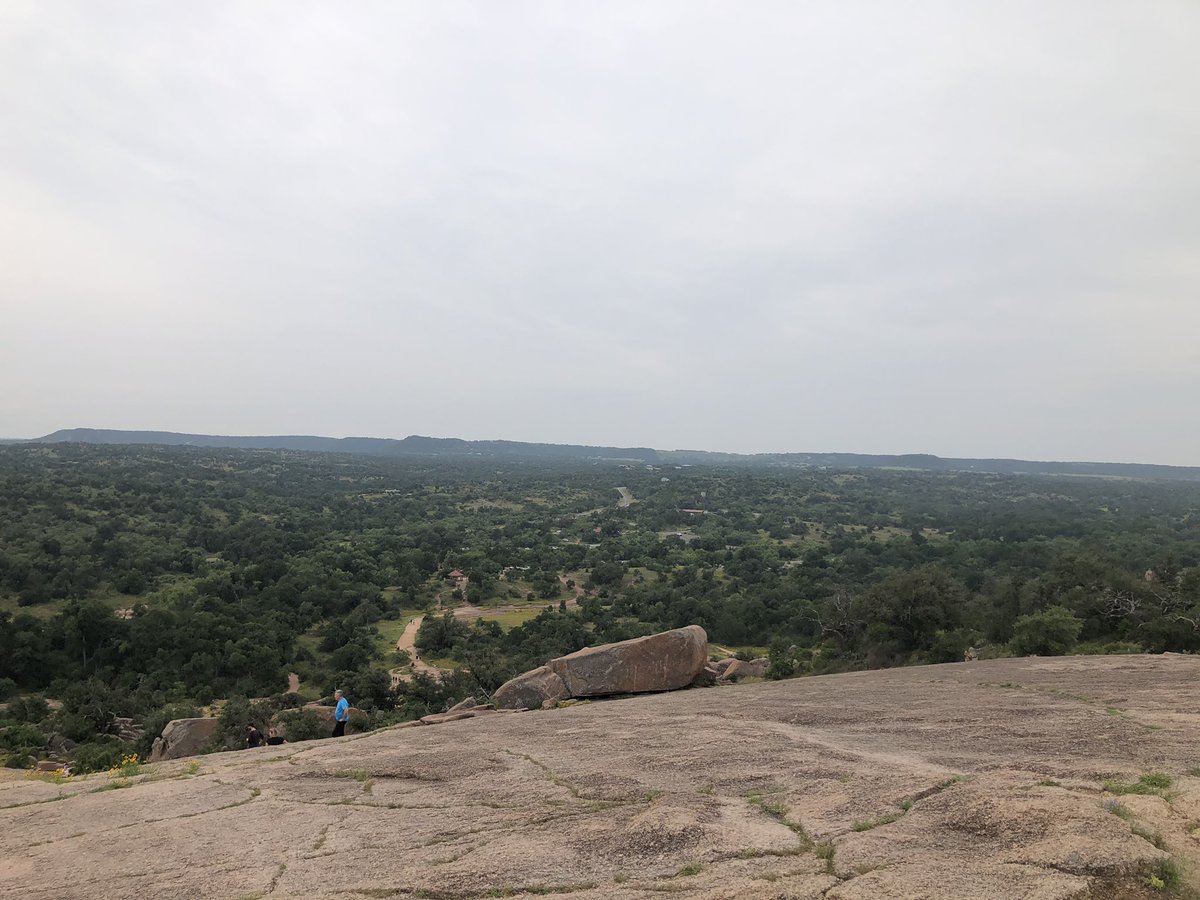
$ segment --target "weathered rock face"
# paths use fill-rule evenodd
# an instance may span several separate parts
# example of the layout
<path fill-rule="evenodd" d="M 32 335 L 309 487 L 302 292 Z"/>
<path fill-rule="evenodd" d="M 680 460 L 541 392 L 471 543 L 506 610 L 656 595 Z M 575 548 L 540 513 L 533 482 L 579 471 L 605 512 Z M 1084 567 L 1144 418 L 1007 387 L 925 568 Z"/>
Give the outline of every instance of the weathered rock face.
<path fill-rule="evenodd" d="M 174 759 L 197 754 L 216 732 L 219 719 L 212 717 L 171 720 L 164 728 L 160 736 L 154 740 L 150 761 L 155 762 Z"/>
<path fill-rule="evenodd" d="M 569 696 L 580 697 L 675 690 L 690 685 L 702 671 L 707 661 L 707 635 L 701 626 L 692 625 L 686 627 L 649 636 L 585 649 L 551 661 L 547 667 L 563 681 Z"/>
<path fill-rule="evenodd" d="M 571 697 L 563 680 L 548 667 L 543 666 L 518 676 L 505 683 L 492 695 L 492 702 L 499 709 L 539 709 L 547 699 L 557 701 Z"/>
<path fill-rule="evenodd" d="M 1196 763 L 1196 721 L 1200 720 L 1200 655 L 994 659 L 641 696 L 619 703 L 583 703 L 548 714 L 495 713 L 440 725 L 385 729 L 352 741 L 320 741 L 207 756 L 199 778 L 180 759 L 131 777 L 131 790 L 95 790 L 113 782 L 104 772 L 59 783 L 0 769 L 0 900 L 148 900 L 261 896 L 345 900 L 349 897 L 486 897 L 551 893 L 563 900 L 645 900 L 663 898 L 839 900 L 1066 900 L 1168 897 L 1146 884 L 1164 852 L 1132 830 L 1160 833 L 1188 881 L 1200 868 L 1200 844 L 1188 833 L 1200 812 L 1200 778 L 1186 774 Z M 1150 771 L 1172 774 L 1171 798 L 1108 794 L 1102 779 L 1132 782 Z M 1109 800 L 1118 800 L 1133 822 L 1112 814 Z"/>

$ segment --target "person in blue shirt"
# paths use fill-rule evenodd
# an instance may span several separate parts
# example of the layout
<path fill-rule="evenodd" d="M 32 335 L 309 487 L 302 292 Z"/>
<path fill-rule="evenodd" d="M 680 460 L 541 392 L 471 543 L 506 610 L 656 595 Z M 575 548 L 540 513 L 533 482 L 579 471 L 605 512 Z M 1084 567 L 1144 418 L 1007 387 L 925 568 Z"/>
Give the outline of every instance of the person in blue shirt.
<path fill-rule="evenodd" d="M 349 704 L 342 691 L 339 689 L 335 690 L 334 697 L 336 704 L 334 714 L 335 724 L 332 737 L 337 737 L 344 736 L 346 724 L 348 720 L 348 714 Z"/>

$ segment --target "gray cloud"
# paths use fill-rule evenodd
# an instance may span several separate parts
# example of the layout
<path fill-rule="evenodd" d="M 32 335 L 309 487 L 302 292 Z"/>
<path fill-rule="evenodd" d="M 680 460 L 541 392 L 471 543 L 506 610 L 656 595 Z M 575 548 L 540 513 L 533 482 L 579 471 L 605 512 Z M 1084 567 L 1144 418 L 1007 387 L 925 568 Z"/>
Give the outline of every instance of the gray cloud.
<path fill-rule="evenodd" d="M 1188 414 L 1200 379 L 1200 174 L 1198 7 L 1188 2 L 949 3 L 476 3 L 7 3 L 0 16 L 0 433 L 21 437 L 73 425 L 242 433 L 425 434 L 743 450 L 847 450 L 1200 463 L 1200 421 Z"/>

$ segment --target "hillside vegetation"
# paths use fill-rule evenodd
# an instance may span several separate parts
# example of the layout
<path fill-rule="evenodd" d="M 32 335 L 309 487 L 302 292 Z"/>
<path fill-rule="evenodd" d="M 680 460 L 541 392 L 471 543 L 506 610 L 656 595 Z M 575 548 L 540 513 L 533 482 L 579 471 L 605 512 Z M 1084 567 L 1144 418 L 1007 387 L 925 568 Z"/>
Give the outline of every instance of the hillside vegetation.
<path fill-rule="evenodd" d="M 728 650 L 770 654 L 772 677 L 961 659 L 971 645 L 983 656 L 1200 649 L 1200 485 L 1134 480 L 872 470 L 786 469 L 489 458 L 385 457 L 261 450 L 61 444 L 0 446 L 0 692 L 61 698 L 64 708 L 53 715 L 33 700 L 10 703 L 6 750 L 19 765 L 28 747 L 51 731 L 117 752 L 109 733 L 114 715 L 160 721 L 218 698 L 278 696 L 296 671 L 307 699 L 327 695 L 336 682 L 378 723 L 425 714 L 469 693 L 486 694 L 515 673 L 581 647 L 695 623 Z M 389 669 L 407 673 L 408 656 L 393 649 L 406 620 L 428 611 L 416 644 L 422 655 L 453 671 L 440 679 L 416 673 L 393 689 Z M 445 614 L 463 603 L 499 609 L 467 622 Z M 466 582 L 447 580 L 457 568 Z"/>

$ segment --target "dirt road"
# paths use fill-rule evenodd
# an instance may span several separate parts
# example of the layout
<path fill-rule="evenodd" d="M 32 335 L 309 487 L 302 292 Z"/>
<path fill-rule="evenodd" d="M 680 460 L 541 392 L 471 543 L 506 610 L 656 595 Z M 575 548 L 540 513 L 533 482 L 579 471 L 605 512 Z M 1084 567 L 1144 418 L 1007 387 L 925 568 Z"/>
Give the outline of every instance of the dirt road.
<path fill-rule="evenodd" d="M 430 665 L 419 659 L 418 652 L 415 646 L 415 637 L 425 617 L 424 614 L 413 618 L 408 624 L 396 644 L 396 651 L 407 651 L 412 661 L 411 664 L 413 672 L 421 672 L 431 675 L 437 675 L 444 671 L 437 667 Z M 399 670 L 393 670 L 392 674 L 394 679 L 399 674 L 403 677 Z"/>
<path fill-rule="evenodd" d="M 635 500 L 630 490 L 626 487 L 618 487 L 615 489 L 619 492 L 620 496 L 617 504 L 619 508 L 628 508 Z"/>

